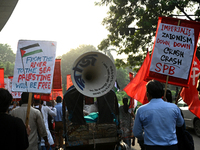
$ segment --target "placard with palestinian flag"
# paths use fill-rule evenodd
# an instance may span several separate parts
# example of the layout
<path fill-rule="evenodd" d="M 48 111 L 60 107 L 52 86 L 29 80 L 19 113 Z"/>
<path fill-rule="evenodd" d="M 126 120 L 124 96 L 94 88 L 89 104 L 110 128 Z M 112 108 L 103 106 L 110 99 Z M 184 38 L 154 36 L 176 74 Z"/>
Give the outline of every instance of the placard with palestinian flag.
<path fill-rule="evenodd" d="M 12 91 L 24 92 L 43 93 L 51 93 L 53 78 L 54 69 L 56 53 L 56 47 L 57 43 L 54 41 L 46 41 L 26 40 L 19 40 L 18 45 L 15 63 L 13 80 L 12 85 Z"/>

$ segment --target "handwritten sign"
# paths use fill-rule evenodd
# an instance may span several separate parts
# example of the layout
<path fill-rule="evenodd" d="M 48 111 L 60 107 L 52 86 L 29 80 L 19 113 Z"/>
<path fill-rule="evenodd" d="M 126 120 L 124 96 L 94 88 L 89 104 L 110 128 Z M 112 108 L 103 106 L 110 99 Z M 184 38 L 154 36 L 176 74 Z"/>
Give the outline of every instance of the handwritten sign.
<path fill-rule="evenodd" d="M 151 63 L 150 70 L 150 71 L 166 75 L 173 76 L 178 78 L 187 79 L 189 74 L 190 69 L 193 58 L 194 50 L 194 29 L 192 28 L 185 27 L 173 25 L 162 23 L 160 23 L 157 33 L 157 37 L 155 41 L 155 45 Z"/>
<path fill-rule="evenodd" d="M 12 91 L 26 92 L 41 93 L 51 93 L 54 69 L 56 52 L 56 42 L 48 41 L 41 41 L 25 40 L 21 40 L 18 42 L 18 46 L 15 63 L 14 74 L 12 85 Z"/>
<path fill-rule="evenodd" d="M 4 78 L 4 83 L 5 89 L 6 89 L 12 94 L 13 98 L 13 99 L 17 99 L 21 98 L 21 96 L 22 92 L 13 92 L 12 89 L 12 83 L 13 77 L 11 76 L 7 78 Z"/>

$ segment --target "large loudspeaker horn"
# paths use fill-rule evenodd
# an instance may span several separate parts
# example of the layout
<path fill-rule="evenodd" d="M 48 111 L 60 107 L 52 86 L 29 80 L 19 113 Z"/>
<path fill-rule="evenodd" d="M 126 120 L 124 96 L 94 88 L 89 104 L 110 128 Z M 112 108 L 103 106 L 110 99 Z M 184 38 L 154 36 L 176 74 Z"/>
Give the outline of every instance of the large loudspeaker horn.
<path fill-rule="evenodd" d="M 99 97 L 106 94 L 108 92 L 113 88 L 116 78 L 116 70 L 115 66 L 110 58 L 102 53 L 98 52 L 87 52 L 82 55 L 77 59 L 74 62 L 71 75 L 72 81 L 76 89 L 81 93 L 86 96 L 91 97 Z"/>

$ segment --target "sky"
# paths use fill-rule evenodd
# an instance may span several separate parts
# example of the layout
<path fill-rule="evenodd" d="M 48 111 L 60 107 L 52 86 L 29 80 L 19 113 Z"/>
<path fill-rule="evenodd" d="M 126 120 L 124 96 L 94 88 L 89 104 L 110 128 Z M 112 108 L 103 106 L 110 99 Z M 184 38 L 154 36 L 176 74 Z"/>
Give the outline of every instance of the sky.
<path fill-rule="evenodd" d="M 101 41 L 106 38 L 109 33 L 106 29 L 102 24 L 103 19 L 107 16 L 108 7 L 104 6 L 95 6 L 93 0 L 19 0 L 11 16 L 6 24 L 0 33 L 0 43 L 10 45 L 15 54 L 17 50 L 17 45 L 19 40 L 35 40 L 56 41 L 57 45 L 56 56 L 60 56 L 66 53 L 71 49 L 75 49 L 83 44 L 88 45 L 92 45 L 97 48 Z"/>

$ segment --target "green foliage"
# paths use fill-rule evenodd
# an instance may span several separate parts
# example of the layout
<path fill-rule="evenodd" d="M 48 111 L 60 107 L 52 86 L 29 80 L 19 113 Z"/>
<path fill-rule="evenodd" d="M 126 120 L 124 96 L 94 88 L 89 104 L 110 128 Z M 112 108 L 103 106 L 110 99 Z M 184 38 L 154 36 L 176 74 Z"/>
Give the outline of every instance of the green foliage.
<path fill-rule="evenodd" d="M 125 97 L 129 97 L 126 93 L 125 91 L 118 91 L 120 92 L 116 92 L 117 99 L 119 104 L 122 105 L 123 105 L 122 99 Z"/>
<path fill-rule="evenodd" d="M 14 69 L 15 55 L 12 50 L 10 46 L 6 44 L 0 44 L 0 68 L 4 68 L 4 77 L 7 78 L 9 76 L 13 76 Z"/>
<path fill-rule="evenodd" d="M 117 81 L 121 91 L 122 90 L 123 90 L 126 85 L 130 82 L 129 75 L 127 69 L 120 68 L 116 70 L 117 74 Z"/>
<path fill-rule="evenodd" d="M 155 36 L 157 25 L 159 15 L 160 16 L 164 16 L 168 17 L 174 14 L 181 14 L 186 16 L 189 20 L 193 19 L 188 15 L 192 15 L 191 12 L 193 12 L 197 21 L 200 17 L 200 12 L 198 8 L 193 6 L 196 4 L 199 4 L 199 0 L 178 0 L 180 1 L 174 0 L 113 0 L 115 1 L 107 0 L 99 0 L 95 4 L 101 6 L 105 5 L 109 6 L 108 16 L 103 19 L 102 23 L 110 33 L 98 46 L 98 49 L 102 50 L 111 46 L 115 46 L 118 50 L 118 54 L 126 53 L 128 56 L 127 60 L 117 59 L 116 64 L 117 67 L 130 66 L 140 66 L 142 63 L 146 54 L 147 47 L 151 54 L 153 46 L 153 39 Z M 134 35 L 120 35 L 120 31 L 128 27 L 135 27 L 136 29 Z"/>

